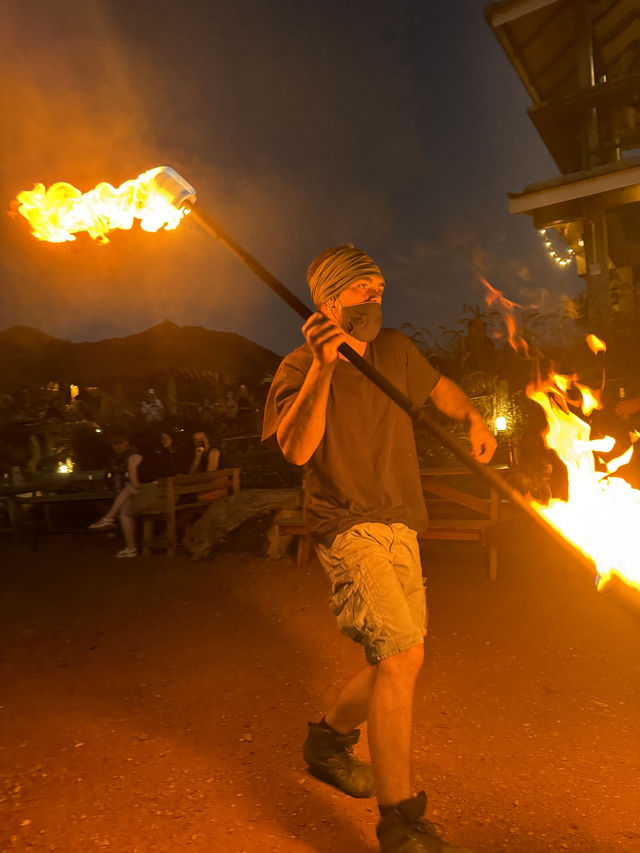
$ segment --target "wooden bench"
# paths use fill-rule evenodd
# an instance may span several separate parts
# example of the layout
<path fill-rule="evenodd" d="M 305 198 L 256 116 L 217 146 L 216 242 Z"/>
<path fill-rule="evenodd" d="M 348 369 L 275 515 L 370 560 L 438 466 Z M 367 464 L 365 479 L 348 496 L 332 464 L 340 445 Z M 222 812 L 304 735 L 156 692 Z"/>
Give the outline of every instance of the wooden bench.
<path fill-rule="evenodd" d="M 429 526 L 418 538 L 426 540 L 458 540 L 475 541 L 488 548 L 489 560 L 489 577 L 491 581 L 497 581 L 498 557 L 496 542 L 490 537 L 490 530 L 500 521 L 501 499 L 497 490 L 489 485 L 489 497 L 481 497 L 450 485 L 447 481 L 450 477 L 458 478 L 463 475 L 471 476 L 467 469 L 454 468 L 446 469 L 424 469 L 420 472 L 422 487 L 430 517 Z M 470 511 L 469 517 L 461 517 L 458 506 Z M 440 506 L 428 498 L 433 494 L 440 500 Z"/>
<path fill-rule="evenodd" d="M 240 468 L 231 468 L 194 474 L 179 474 L 158 481 L 158 497 L 161 507 L 157 509 L 145 509 L 135 513 L 135 518 L 142 520 L 142 557 L 150 557 L 153 549 L 166 550 L 168 556 L 175 556 L 178 545 L 178 517 L 184 513 L 205 509 L 212 503 L 239 491 L 240 487 Z M 154 538 L 154 528 L 155 524 L 163 524 L 165 534 Z"/>
<path fill-rule="evenodd" d="M 423 491 L 430 516 L 429 528 L 418 536 L 422 540 L 446 540 L 475 541 L 489 550 L 489 580 L 497 581 L 498 561 L 497 545 L 489 533 L 500 519 L 502 501 L 496 489 L 490 486 L 488 497 L 479 497 L 447 483 L 447 478 L 470 474 L 467 469 L 424 469 L 420 472 Z M 301 510 L 294 513 L 289 512 L 287 516 L 277 517 L 275 524 L 278 536 L 297 537 L 297 563 L 301 568 L 308 562 L 310 555 L 310 539 L 306 531 Z M 465 508 L 468 517 L 463 517 L 456 507 Z M 429 495 L 435 495 L 438 501 L 430 500 Z"/>

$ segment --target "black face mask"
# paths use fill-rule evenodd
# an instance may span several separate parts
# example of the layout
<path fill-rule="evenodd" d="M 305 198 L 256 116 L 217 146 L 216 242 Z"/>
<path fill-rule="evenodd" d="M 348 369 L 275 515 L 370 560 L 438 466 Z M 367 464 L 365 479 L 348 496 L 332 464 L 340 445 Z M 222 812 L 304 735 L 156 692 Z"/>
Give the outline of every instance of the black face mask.
<path fill-rule="evenodd" d="M 367 302 L 356 305 L 342 307 L 342 315 L 341 328 L 350 335 L 360 341 L 365 342 L 373 341 L 379 333 L 382 323 L 382 312 L 381 305 L 376 302 Z"/>

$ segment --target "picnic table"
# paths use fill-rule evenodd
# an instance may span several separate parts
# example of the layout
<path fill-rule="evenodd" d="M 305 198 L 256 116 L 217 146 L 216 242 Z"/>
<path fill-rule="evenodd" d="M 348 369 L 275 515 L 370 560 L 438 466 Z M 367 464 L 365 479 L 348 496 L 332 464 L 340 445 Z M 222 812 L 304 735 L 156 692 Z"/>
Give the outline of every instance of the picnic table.
<path fill-rule="evenodd" d="M 20 541 L 22 532 L 28 530 L 32 549 L 37 550 L 40 535 L 56 533 L 70 533 L 76 536 L 87 529 L 87 506 L 94 503 L 111 502 L 115 496 L 110 484 L 106 482 L 104 470 L 63 473 L 43 473 L 24 481 L 25 485 L 16 485 L 6 488 L 11 492 L 9 512 L 15 541 Z M 62 511 L 55 512 L 54 507 L 64 507 Z"/>

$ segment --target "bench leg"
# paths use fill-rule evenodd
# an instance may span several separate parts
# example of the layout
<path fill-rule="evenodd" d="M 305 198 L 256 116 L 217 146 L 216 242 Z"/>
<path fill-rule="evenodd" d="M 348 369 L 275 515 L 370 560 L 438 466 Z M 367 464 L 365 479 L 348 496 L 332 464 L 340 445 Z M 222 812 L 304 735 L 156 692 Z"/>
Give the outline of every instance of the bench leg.
<path fill-rule="evenodd" d="M 297 556 L 296 563 L 299 568 L 304 568 L 309 561 L 310 553 L 310 541 L 309 536 L 305 535 L 298 535 Z"/>
<path fill-rule="evenodd" d="M 168 541 L 167 554 L 168 557 L 175 557 L 177 550 L 177 528 L 175 515 L 174 513 L 170 513 L 166 521 L 166 529 Z"/>
<path fill-rule="evenodd" d="M 493 544 L 489 544 L 489 577 L 490 581 L 495 582 L 497 581 L 498 573 L 498 556 L 497 547 Z"/>
<path fill-rule="evenodd" d="M 153 533 L 153 522 L 150 518 L 143 521 L 142 542 L 142 557 L 149 557 L 152 555 L 151 544 Z"/>

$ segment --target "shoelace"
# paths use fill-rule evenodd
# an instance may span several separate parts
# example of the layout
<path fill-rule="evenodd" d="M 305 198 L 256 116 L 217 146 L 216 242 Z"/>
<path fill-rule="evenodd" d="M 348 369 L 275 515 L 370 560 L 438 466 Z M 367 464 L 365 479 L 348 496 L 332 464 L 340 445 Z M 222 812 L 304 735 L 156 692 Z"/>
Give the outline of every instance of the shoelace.
<path fill-rule="evenodd" d="M 425 818 L 419 818 L 415 824 L 415 828 L 424 833 L 431 836 L 434 836 L 440 840 L 442 840 L 442 828 L 439 824 L 432 822 Z"/>

